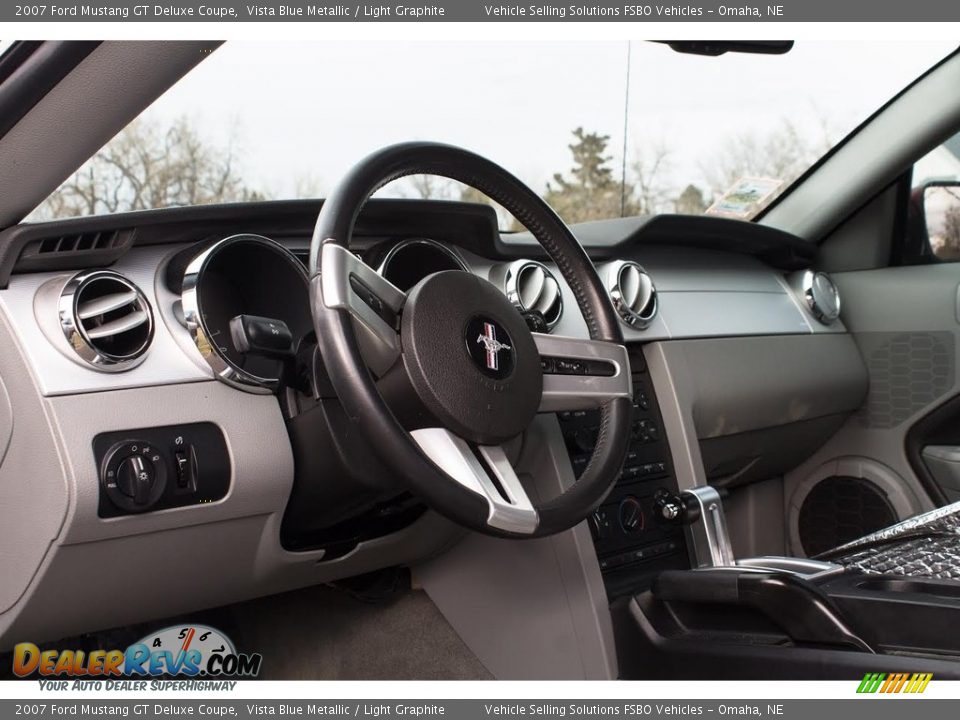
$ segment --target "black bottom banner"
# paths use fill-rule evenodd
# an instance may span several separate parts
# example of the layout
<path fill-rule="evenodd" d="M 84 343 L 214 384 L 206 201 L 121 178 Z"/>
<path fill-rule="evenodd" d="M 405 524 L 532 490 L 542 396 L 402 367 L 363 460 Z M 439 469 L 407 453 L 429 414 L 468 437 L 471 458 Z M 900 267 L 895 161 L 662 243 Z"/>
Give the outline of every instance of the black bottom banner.
<path fill-rule="evenodd" d="M 414 718 L 437 716 L 466 720 L 521 717 L 573 717 L 588 720 L 616 717 L 653 718 L 742 716 L 802 720 L 817 717 L 869 718 L 873 720 L 902 720 L 905 709 L 902 701 L 861 695 L 850 699 L 761 701 L 715 700 L 561 700 L 412 700 L 161 700 L 123 700 L 93 699 L 81 701 L 0 701 L 0 718 L 27 717 L 110 717 L 160 718 L 175 717 L 260 718 L 267 716 L 361 718 Z M 951 716 L 956 710 L 956 701 L 914 697 L 909 712 L 910 720 L 933 720 Z"/>

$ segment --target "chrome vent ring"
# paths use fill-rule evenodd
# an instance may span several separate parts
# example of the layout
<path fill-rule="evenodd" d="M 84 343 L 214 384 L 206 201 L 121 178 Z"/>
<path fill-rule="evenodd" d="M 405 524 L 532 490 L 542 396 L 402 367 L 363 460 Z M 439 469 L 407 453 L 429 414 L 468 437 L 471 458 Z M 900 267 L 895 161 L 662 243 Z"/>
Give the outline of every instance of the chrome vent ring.
<path fill-rule="evenodd" d="M 153 311 L 146 297 L 140 288 L 121 274 L 111 271 L 100 270 L 80 273 L 68 280 L 61 291 L 58 306 L 60 326 L 70 347 L 83 363 L 100 371 L 115 372 L 131 369 L 143 361 L 153 339 L 154 329 Z"/>
<path fill-rule="evenodd" d="M 518 260 L 508 264 L 504 277 L 504 292 L 511 303 L 522 312 L 538 312 L 542 314 L 549 330 L 555 327 L 563 313 L 562 291 L 556 278 L 546 266 L 539 262 L 528 260 Z"/>
<path fill-rule="evenodd" d="M 815 318 L 823 324 L 828 325 L 836 321 L 840 317 L 841 305 L 839 290 L 827 273 L 808 270 L 803 273 L 801 282 L 803 297 L 808 309 Z"/>
<path fill-rule="evenodd" d="M 658 305 L 657 291 L 650 277 L 639 263 L 631 261 L 616 261 L 607 265 L 604 270 L 605 283 L 615 308 L 622 321 L 629 326 L 638 329 L 645 329 L 652 321 L 657 313 Z"/>

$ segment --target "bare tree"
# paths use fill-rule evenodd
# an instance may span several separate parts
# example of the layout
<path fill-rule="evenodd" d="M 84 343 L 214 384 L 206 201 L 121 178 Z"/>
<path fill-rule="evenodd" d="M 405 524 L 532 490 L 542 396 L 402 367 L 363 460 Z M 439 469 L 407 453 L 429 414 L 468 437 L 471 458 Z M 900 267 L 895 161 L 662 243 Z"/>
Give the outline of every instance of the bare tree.
<path fill-rule="evenodd" d="M 461 202 L 465 202 L 494 205 L 497 204 L 483 192 L 477 189 L 463 184 L 458 198 Z"/>
<path fill-rule="evenodd" d="M 265 195 L 245 184 L 241 176 L 236 145 L 233 138 L 223 147 L 211 145 L 202 139 L 184 115 L 165 128 L 158 123 L 142 119 L 135 120 L 99 151 L 36 210 L 34 215 L 41 218 L 73 216 L 163 207 L 263 199 Z"/>
<path fill-rule="evenodd" d="M 504 230 L 515 231 L 523 230 L 522 226 L 511 214 L 481 191 L 462 183 L 441 176 L 421 174 L 406 177 L 398 193 L 401 197 L 423 199 L 446 200 L 484 204 L 490 205 L 497 213 L 499 226 Z"/>
<path fill-rule="evenodd" d="M 943 218 L 942 232 L 931 238 L 931 246 L 938 258 L 945 260 L 955 260 L 960 258 L 960 204 L 954 204 L 946 209 Z"/>
<path fill-rule="evenodd" d="M 497 213 L 498 224 L 501 230 L 512 232 L 521 232 L 526 229 L 514 216 L 501 205 L 488 196 L 483 192 L 467 185 L 458 183 L 460 190 L 458 200 L 462 202 L 466 202 L 490 205 Z"/>
<path fill-rule="evenodd" d="M 321 198 L 324 194 L 323 187 L 324 183 L 316 176 L 312 174 L 306 174 L 296 178 L 294 185 L 294 197 L 298 199 L 310 199 Z"/>
<path fill-rule="evenodd" d="M 409 191 L 401 190 L 402 196 L 423 199 L 451 199 L 459 194 L 457 184 L 450 180 L 436 175 L 424 174 L 410 175 L 404 180 Z"/>
<path fill-rule="evenodd" d="M 671 191 L 664 180 L 664 176 L 670 172 L 670 153 L 665 142 L 660 141 L 639 151 L 631 167 L 636 200 L 633 214 L 649 215 L 658 213 L 669 207 L 671 199 Z"/>
<path fill-rule="evenodd" d="M 776 129 L 766 133 L 749 132 L 734 136 L 725 142 L 711 163 L 702 169 L 714 193 L 722 193 L 744 177 L 767 177 L 782 180 L 785 188 L 832 146 L 825 123 L 821 121 L 821 135 L 813 139 L 803 134 L 790 119 L 784 119 Z"/>

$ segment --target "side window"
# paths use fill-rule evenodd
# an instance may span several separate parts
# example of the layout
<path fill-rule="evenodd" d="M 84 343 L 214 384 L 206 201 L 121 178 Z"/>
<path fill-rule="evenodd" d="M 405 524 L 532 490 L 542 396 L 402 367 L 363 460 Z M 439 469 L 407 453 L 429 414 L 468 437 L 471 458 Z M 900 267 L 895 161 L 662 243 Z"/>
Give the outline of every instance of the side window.
<path fill-rule="evenodd" d="M 919 160 L 913 168 L 907 225 L 908 237 L 912 246 L 934 261 L 960 262 L 960 134 L 957 134 Z"/>

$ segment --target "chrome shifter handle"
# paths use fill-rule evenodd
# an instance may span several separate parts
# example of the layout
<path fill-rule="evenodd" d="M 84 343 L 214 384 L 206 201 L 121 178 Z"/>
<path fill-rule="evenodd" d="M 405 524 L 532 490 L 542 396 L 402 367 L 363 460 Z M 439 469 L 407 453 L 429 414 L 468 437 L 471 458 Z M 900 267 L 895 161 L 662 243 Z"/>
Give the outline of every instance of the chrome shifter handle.
<path fill-rule="evenodd" d="M 725 567 L 735 565 L 735 560 L 726 522 L 721 498 L 717 490 L 709 486 L 701 486 L 683 492 L 682 497 L 687 507 L 692 510 L 689 531 L 693 559 L 697 567 Z"/>

